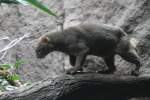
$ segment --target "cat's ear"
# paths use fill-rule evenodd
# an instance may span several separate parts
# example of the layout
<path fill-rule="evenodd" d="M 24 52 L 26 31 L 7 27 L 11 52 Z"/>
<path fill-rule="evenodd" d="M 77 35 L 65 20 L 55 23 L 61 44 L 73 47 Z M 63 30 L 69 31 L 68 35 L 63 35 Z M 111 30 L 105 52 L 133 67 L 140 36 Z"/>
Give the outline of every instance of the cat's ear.
<path fill-rule="evenodd" d="M 47 43 L 51 40 L 46 36 L 44 36 L 40 38 L 40 42 L 43 43 Z"/>

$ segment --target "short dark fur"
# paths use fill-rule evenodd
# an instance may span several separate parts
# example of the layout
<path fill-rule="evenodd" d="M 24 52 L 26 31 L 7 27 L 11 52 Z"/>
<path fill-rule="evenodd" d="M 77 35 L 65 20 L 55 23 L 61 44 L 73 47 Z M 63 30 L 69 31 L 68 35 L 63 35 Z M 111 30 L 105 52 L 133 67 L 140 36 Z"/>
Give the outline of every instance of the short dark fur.
<path fill-rule="evenodd" d="M 114 64 L 114 56 L 117 54 L 127 61 L 132 63 L 136 65 L 136 70 L 132 72 L 134 73 L 132 74 L 138 75 L 138 71 L 140 67 L 140 61 L 139 57 L 136 52 L 135 49 L 130 46 L 131 45 L 129 41 L 130 38 L 128 36 L 123 30 L 117 27 L 105 25 L 106 24 L 95 25 L 97 24 L 83 24 L 85 25 L 80 25 L 66 29 L 62 32 L 54 32 L 44 36 L 46 37 L 50 38 L 49 39 L 48 43 L 41 43 L 41 41 L 36 49 L 36 53 L 38 58 L 43 58 L 49 53 L 53 51 L 60 51 L 69 55 L 70 57 L 70 64 L 74 67 L 66 72 L 69 74 L 75 74 L 77 71 L 82 70 L 82 66 L 84 62 L 87 55 L 93 55 L 103 57 L 106 64 L 107 64 L 108 68 L 109 69 L 100 73 L 113 73 L 116 69 L 115 65 Z"/>

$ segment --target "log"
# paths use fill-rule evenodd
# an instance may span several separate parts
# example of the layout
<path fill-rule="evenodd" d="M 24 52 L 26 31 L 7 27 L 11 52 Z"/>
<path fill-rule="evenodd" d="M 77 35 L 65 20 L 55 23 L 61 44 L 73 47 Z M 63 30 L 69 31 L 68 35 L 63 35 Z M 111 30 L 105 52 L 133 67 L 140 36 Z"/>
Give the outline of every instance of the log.
<path fill-rule="evenodd" d="M 19 88 L 18 90 L 6 92 L 0 95 L 0 100 L 125 100 L 132 97 L 150 97 L 150 77 L 140 77 L 130 76 L 110 75 L 106 75 L 90 73 L 83 74 L 69 75 L 63 75 L 59 77 L 51 79 L 51 78 L 38 82 L 32 84 L 28 86 Z"/>

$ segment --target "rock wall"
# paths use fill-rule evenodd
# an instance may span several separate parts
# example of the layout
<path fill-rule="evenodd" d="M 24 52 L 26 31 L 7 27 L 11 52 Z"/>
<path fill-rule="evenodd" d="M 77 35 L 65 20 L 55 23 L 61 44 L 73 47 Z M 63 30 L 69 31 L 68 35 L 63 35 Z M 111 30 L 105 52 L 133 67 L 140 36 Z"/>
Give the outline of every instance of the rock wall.
<path fill-rule="evenodd" d="M 10 55 L 6 55 L 6 58 L 10 57 L 9 62 L 13 63 L 18 56 L 26 62 L 26 63 L 21 66 L 18 72 L 22 75 L 22 80 L 27 81 L 38 81 L 45 78 L 50 77 L 55 77 L 64 73 L 65 68 L 69 68 L 70 66 L 68 60 L 68 56 L 62 53 L 56 52 L 49 55 L 44 59 L 40 60 L 36 58 L 35 53 L 35 44 L 37 43 L 37 39 L 42 35 L 50 32 L 54 30 L 60 30 L 60 26 L 56 22 L 61 19 L 55 18 L 28 6 L 18 5 L 12 5 L 2 4 L 0 7 L 0 38 L 7 36 L 12 40 L 23 35 L 24 34 L 31 33 L 30 37 L 27 38 L 22 41 L 16 46 L 8 51 Z M 150 45 L 149 41 L 150 41 L 149 31 L 150 29 L 150 18 L 149 20 L 150 12 L 150 0 L 44 0 L 44 2 L 50 9 L 54 11 L 60 16 L 63 21 L 64 28 L 82 23 L 90 22 L 99 23 L 103 23 L 120 26 L 129 34 L 137 38 L 140 42 L 141 46 L 139 47 L 140 51 L 140 55 L 143 61 L 143 65 L 141 69 L 140 68 L 141 75 L 150 75 L 150 69 L 149 65 L 150 65 L 149 57 L 150 53 L 149 51 Z M 123 60 L 117 56 L 116 61 L 117 70 L 116 74 L 130 74 L 135 67 L 135 66 Z M 104 63 L 101 59 L 96 57 L 88 57 L 85 65 L 89 67 L 85 71 L 95 70 L 98 66 L 100 69 L 104 69 L 106 67 Z M 0 49 L 4 47 L 4 46 L 10 42 L 6 40 L 0 40 Z M 65 17 L 61 17 L 62 14 Z"/>

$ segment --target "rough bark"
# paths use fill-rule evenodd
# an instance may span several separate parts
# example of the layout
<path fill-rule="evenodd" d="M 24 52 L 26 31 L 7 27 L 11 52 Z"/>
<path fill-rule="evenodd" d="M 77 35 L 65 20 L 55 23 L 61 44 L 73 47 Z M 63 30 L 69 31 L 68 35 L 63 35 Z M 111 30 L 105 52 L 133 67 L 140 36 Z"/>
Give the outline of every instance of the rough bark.
<path fill-rule="evenodd" d="M 40 82 L 34 83 L 32 85 L 25 87 L 23 87 L 15 91 L 10 92 L 6 92 L 0 95 L 0 100 L 126 100 L 127 98 L 136 97 L 149 97 L 150 95 L 150 77 L 139 77 L 129 76 L 109 75 L 94 74 L 90 73 L 92 74 L 78 74 L 73 76 L 67 75 L 62 76 L 54 79 L 47 79 Z"/>

